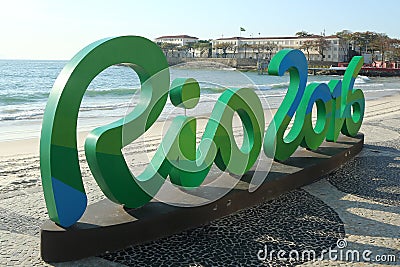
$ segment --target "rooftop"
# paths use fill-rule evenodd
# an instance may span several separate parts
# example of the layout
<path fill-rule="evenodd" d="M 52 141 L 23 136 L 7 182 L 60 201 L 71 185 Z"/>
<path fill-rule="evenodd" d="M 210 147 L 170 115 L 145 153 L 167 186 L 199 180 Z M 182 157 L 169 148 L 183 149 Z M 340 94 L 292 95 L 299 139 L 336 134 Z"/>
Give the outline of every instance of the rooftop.
<path fill-rule="evenodd" d="M 303 39 L 312 38 L 316 39 L 322 37 L 319 35 L 315 35 L 311 36 L 304 37 L 292 36 L 287 36 L 275 37 L 277 36 L 271 37 L 235 37 L 219 38 L 215 40 L 260 40 L 271 39 L 275 40 L 284 39 Z M 334 35 L 330 35 L 332 36 L 325 36 L 325 38 L 335 38 L 338 36 Z"/>
<path fill-rule="evenodd" d="M 187 35 L 168 35 L 166 36 L 162 36 L 155 39 L 159 39 L 172 38 L 180 38 L 184 39 L 182 38 L 191 39 L 197 39 L 199 38 Z"/>

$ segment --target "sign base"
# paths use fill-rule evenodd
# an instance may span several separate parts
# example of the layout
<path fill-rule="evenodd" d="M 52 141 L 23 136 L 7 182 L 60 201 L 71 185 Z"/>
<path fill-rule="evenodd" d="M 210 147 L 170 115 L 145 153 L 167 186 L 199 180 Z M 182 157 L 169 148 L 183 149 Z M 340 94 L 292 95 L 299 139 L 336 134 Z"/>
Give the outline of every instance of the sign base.
<path fill-rule="evenodd" d="M 133 244 L 138 244 L 157 239 L 191 228 L 197 227 L 219 218 L 277 197 L 281 194 L 319 180 L 323 176 L 338 168 L 361 151 L 364 143 L 364 135 L 360 134 L 353 138 L 342 136 L 335 142 L 324 142 L 315 152 L 304 149 L 298 149 L 286 162 L 274 162 L 265 180 L 257 190 L 251 193 L 248 191 L 249 185 L 248 181 L 252 175 L 251 171 L 244 175 L 236 187 L 223 197 L 216 201 L 203 206 L 186 208 L 171 206 L 161 202 L 153 201 L 138 209 L 127 209 L 108 200 L 103 200 L 89 206 L 80 221 L 68 229 L 64 229 L 50 220 L 44 223 L 41 228 L 41 257 L 48 262 L 58 262 L 76 260 L 110 251 L 122 249 Z"/>

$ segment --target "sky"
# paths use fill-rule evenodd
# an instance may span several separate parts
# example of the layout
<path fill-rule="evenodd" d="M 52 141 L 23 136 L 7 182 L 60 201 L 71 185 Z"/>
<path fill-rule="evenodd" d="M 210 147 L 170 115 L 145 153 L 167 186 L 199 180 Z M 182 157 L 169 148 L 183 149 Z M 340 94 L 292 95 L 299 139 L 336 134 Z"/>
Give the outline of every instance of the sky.
<path fill-rule="evenodd" d="M 186 0 L 152 1 L 116 0 L 112 1 L 96 0 L 0 0 L 0 59 L 59 59 L 68 60 L 87 45 L 99 39 L 107 37 L 126 35 L 137 35 L 152 39 L 164 35 L 186 34 L 203 39 L 213 39 L 223 37 L 239 36 L 241 26 L 247 31 L 240 33 L 244 37 L 271 36 L 293 36 L 297 32 L 303 30 L 318 34 L 324 31 L 329 35 L 342 30 L 383 32 L 394 38 L 400 38 L 400 22 L 398 18 L 400 7 L 400 0 L 383 0 L 379 1 L 365 0 L 310 0 L 304 1 L 286 0 L 275 1 L 262 0 L 248 1 L 227 0 L 212 0 L 192 1 Z"/>

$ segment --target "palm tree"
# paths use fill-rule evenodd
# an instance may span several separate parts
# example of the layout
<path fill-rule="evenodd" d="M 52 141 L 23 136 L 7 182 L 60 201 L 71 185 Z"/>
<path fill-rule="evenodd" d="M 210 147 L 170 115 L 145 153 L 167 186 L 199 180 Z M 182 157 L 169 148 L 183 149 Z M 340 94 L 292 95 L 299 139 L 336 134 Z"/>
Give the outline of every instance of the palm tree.
<path fill-rule="evenodd" d="M 376 37 L 373 41 L 373 46 L 376 47 L 376 50 L 379 50 L 382 56 L 382 62 L 386 61 L 385 60 L 385 54 L 389 49 L 390 45 L 390 41 L 391 39 L 384 33 L 378 33 L 377 32 Z"/>
<path fill-rule="evenodd" d="M 348 30 L 342 30 L 344 31 L 337 32 L 336 35 L 339 39 L 339 43 L 341 47 L 341 48 L 344 52 L 344 61 L 349 61 L 350 51 L 349 52 L 350 48 L 349 47 L 351 42 L 352 36 L 352 32 Z"/>
<path fill-rule="evenodd" d="M 200 50 L 200 57 L 202 57 L 204 53 L 209 52 L 211 48 L 211 43 L 209 41 L 201 40 L 200 41 L 194 44 L 193 47 L 195 49 Z"/>
<path fill-rule="evenodd" d="M 184 51 L 185 55 L 186 58 L 190 52 L 191 50 L 192 52 L 193 45 L 194 44 L 190 42 L 184 45 L 179 48 L 182 51 Z M 193 53 L 193 58 L 194 56 L 194 51 Z"/>
<path fill-rule="evenodd" d="M 253 51 L 253 54 L 255 50 L 256 52 L 256 57 L 257 59 L 260 58 L 261 54 L 261 51 L 262 53 L 265 49 L 265 45 L 260 43 L 256 43 L 251 46 L 251 47 Z"/>
<path fill-rule="evenodd" d="M 157 42 L 157 45 L 161 48 L 165 55 L 166 56 L 167 56 L 169 48 L 168 47 L 168 43 L 162 42 Z"/>
<path fill-rule="evenodd" d="M 272 58 L 272 54 L 273 52 L 277 47 L 277 45 L 273 43 L 269 43 L 269 42 L 265 45 L 265 49 L 268 53 L 269 51 L 269 55 L 268 59 L 270 60 Z"/>
<path fill-rule="evenodd" d="M 178 44 L 176 44 L 165 42 L 160 42 L 162 43 L 157 43 L 165 54 L 165 56 L 168 56 L 168 52 L 171 51 L 171 56 L 173 56 L 174 51 L 178 46 Z"/>
<path fill-rule="evenodd" d="M 223 57 L 226 58 L 227 56 L 227 49 L 232 48 L 232 44 L 228 42 L 222 42 L 215 45 L 216 50 L 217 49 L 222 49 L 223 53 Z"/>
<path fill-rule="evenodd" d="M 310 37 L 314 35 L 306 31 L 302 30 L 302 31 L 296 33 L 295 35 L 298 37 Z"/>
<path fill-rule="evenodd" d="M 325 50 L 329 47 L 330 43 L 326 39 L 324 36 L 320 36 L 314 43 L 314 47 L 318 52 L 321 56 L 321 61 L 325 61 L 324 60 L 325 55 L 324 57 Z"/>
<path fill-rule="evenodd" d="M 361 32 L 354 32 L 351 36 L 351 41 L 354 47 L 353 48 L 354 51 L 356 47 L 357 45 L 359 48 L 360 55 L 363 47 L 363 37 Z"/>
<path fill-rule="evenodd" d="M 392 61 L 396 63 L 395 67 L 398 68 L 400 67 L 400 39 L 394 39 L 396 38 L 392 39 L 391 38 L 390 45 L 390 52 L 391 50 L 390 56 Z"/>
<path fill-rule="evenodd" d="M 231 49 L 233 52 L 233 58 L 236 58 L 236 52 L 238 48 L 238 46 L 237 45 L 233 45 L 231 48 Z"/>
<path fill-rule="evenodd" d="M 245 52 L 244 58 L 246 58 L 247 47 L 248 49 L 249 47 L 250 49 L 251 45 L 247 43 L 243 43 L 240 47 L 243 47 L 244 48 L 244 52 Z"/>
<path fill-rule="evenodd" d="M 314 42 L 311 40 L 305 40 L 300 47 L 301 50 L 305 50 L 307 53 L 307 58 L 309 62 L 310 60 L 310 50 L 314 48 L 315 46 Z"/>

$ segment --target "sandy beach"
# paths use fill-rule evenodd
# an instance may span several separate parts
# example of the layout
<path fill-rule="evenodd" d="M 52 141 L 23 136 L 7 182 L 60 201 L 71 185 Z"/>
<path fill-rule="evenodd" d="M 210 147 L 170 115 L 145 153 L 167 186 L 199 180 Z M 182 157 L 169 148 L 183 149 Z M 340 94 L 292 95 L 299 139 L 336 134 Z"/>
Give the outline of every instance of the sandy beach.
<path fill-rule="evenodd" d="M 274 210 L 273 207 L 288 199 L 298 199 L 306 202 L 294 204 L 294 211 L 298 205 L 307 206 L 317 205 L 325 206 L 341 227 L 336 234 L 347 241 L 347 248 L 362 250 L 369 249 L 375 254 L 395 254 L 400 265 L 400 104 L 400 94 L 393 95 L 367 101 L 363 125 L 360 131 L 365 134 L 365 147 L 359 155 L 341 168 L 316 183 L 286 194 L 275 201 L 269 202 L 251 209 L 251 216 L 241 213 L 232 215 L 231 221 L 239 220 L 244 225 L 243 229 L 238 229 L 236 235 L 224 234 L 228 229 L 230 219 L 224 218 L 210 225 L 189 231 L 188 240 L 178 234 L 172 237 L 113 253 L 69 263 L 53 264 L 57 266 L 140 266 L 150 265 L 156 264 L 149 260 L 158 257 L 157 264 L 172 262 L 181 266 L 198 266 L 223 265 L 231 263 L 229 248 L 224 252 L 226 257 L 207 259 L 207 251 L 201 255 L 195 252 L 198 245 L 203 247 L 207 239 L 203 232 L 214 228 L 223 233 L 220 237 L 231 247 L 239 246 L 244 251 L 243 262 L 248 262 L 262 264 L 257 258 L 258 247 L 241 246 L 244 238 L 237 235 L 251 230 L 254 236 L 249 235 L 253 240 L 272 239 L 283 246 L 290 240 L 295 248 L 303 235 L 311 240 L 308 246 L 320 246 L 325 232 L 304 232 L 299 230 L 299 236 L 274 239 L 274 232 L 267 232 L 262 236 L 256 236 L 267 228 L 285 230 L 289 225 L 299 229 L 312 221 L 311 216 L 318 223 L 318 213 L 308 215 L 309 221 L 300 222 L 287 215 L 285 209 Z M 23 266 L 42 266 L 51 265 L 40 260 L 40 225 L 48 219 L 42 192 L 39 165 L 39 139 L 29 139 L 0 142 L 0 266 L 14 265 Z M 127 155 L 132 155 L 142 168 L 156 149 L 164 126 L 158 123 L 142 140 L 126 151 Z M 81 132 L 77 138 L 80 149 L 81 168 L 90 204 L 104 198 L 93 178 L 86 163 L 82 146 L 87 132 Z M 268 215 L 271 210 L 275 211 L 265 224 L 247 224 L 246 220 L 257 220 Z M 329 265 L 333 262 L 322 261 L 320 262 L 305 262 L 304 265 Z M 191 249 L 179 256 L 179 247 L 186 247 L 192 241 Z M 350 262 L 343 261 L 333 263 L 342 266 L 351 266 Z M 369 263 L 358 263 L 362 266 L 369 266 Z M 379 266 L 385 266 L 388 262 L 381 262 Z M 237 256 L 233 262 L 241 260 Z M 142 152 L 145 146 L 147 154 Z M 167 246 L 165 251 L 159 248 Z"/>

